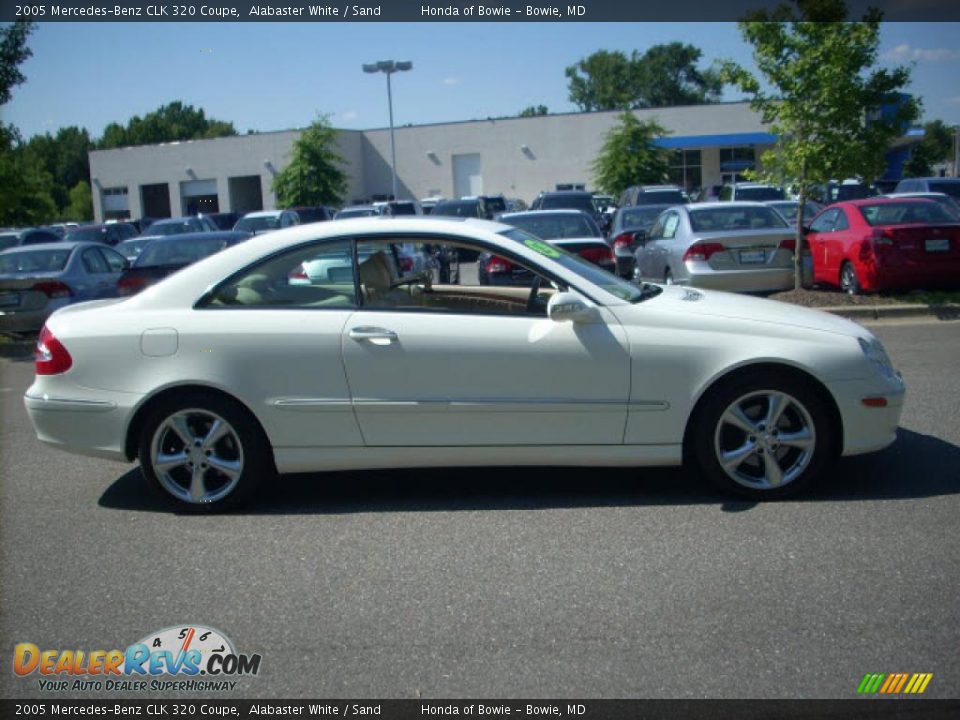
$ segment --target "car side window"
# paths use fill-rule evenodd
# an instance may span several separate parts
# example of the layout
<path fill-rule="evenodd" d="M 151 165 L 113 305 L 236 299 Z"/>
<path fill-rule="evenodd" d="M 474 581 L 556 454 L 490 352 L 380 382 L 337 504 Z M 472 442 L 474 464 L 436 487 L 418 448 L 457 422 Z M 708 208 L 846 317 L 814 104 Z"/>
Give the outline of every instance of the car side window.
<path fill-rule="evenodd" d="M 833 230 L 835 231 L 846 230 L 850 227 L 845 211 L 838 208 Z"/>
<path fill-rule="evenodd" d="M 123 257 L 118 253 L 106 248 L 97 248 L 97 250 L 103 257 L 109 268 L 110 272 L 117 273 L 123 272 L 126 266 L 126 263 Z"/>
<path fill-rule="evenodd" d="M 204 297 L 197 307 L 225 308 L 349 309 L 357 306 L 351 242 L 347 240 L 300 245 L 280 254 L 269 257 L 231 277 Z"/>
<path fill-rule="evenodd" d="M 677 213 L 668 213 L 664 219 L 662 237 L 665 239 L 670 239 L 675 238 L 680 219 Z"/>
<path fill-rule="evenodd" d="M 545 316 L 547 302 L 555 290 L 550 282 L 537 274 L 535 270 L 513 259 L 494 255 L 483 247 L 467 243 L 439 238 L 398 238 L 392 239 L 360 241 L 357 245 L 358 276 L 361 290 L 361 309 L 477 315 L 528 315 Z M 535 291 L 532 286 L 536 280 L 538 287 Z"/>
<path fill-rule="evenodd" d="M 838 213 L 838 209 L 834 208 L 827 211 L 814 220 L 810 227 L 811 231 L 817 233 L 828 232 L 832 231 L 836 217 Z"/>
<path fill-rule="evenodd" d="M 654 240 L 659 239 L 663 237 L 664 227 L 664 216 L 660 216 L 654 224 L 651 229 L 649 233 L 649 239 Z"/>
<path fill-rule="evenodd" d="M 83 265 L 86 271 L 91 274 L 105 274 L 110 272 L 109 266 L 104 258 L 102 257 L 97 248 L 89 248 L 84 250 L 81 259 Z"/>

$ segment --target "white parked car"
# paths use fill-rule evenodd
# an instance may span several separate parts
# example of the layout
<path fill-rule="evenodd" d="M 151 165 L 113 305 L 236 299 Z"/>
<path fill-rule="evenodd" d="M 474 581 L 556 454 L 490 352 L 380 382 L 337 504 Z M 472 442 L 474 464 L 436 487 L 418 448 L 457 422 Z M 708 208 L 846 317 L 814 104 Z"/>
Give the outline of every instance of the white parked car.
<path fill-rule="evenodd" d="M 147 482 L 185 508 L 214 509 L 246 500 L 275 473 L 390 467 L 532 465 L 641 466 L 686 464 L 726 490 L 762 500 L 799 491 L 828 470 L 836 457 L 879 450 L 894 441 L 905 389 L 879 341 L 865 328 L 835 316 L 767 300 L 673 286 L 636 286 L 516 228 L 484 221 L 419 219 L 361 219 L 296 227 L 256 237 L 185 268 L 128 300 L 106 300 L 64 308 L 51 316 L 39 338 L 35 380 L 24 399 L 40 440 L 72 452 L 141 463 Z M 387 260 L 400 241 L 443 256 L 461 250 L 493 253 L 537 274 L 532 288 L 439 284 L 428 272 L 397 278 L 396 263 Z M 306 285 L 290 282 L 293 270 L 326 256 L 354 258 L 345 270 Z"/>

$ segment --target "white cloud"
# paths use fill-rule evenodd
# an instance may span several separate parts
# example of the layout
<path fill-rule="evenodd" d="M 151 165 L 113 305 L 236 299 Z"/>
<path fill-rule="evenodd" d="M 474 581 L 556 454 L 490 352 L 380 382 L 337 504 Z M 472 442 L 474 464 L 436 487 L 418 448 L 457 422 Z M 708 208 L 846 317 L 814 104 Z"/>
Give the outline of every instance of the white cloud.
<path fill-rule="evenodd" d="M 906 61 L 940 62 L 960 59 L 960 50 L 956 50 L 944 48 L 915 48 L 904 42 L 883 54 L 883 58 L 899 62 Z"/>
<path fill-rule="evenodd" d="M 448 86 L 452 86 L 459 85 L 461 82 L 460 78 L 450 77 L 443 79 L 442 83 Z"/>
<path fill-rule="evenodd" d="M 960 106 L 960 96 L 952 96 L 954 97 L 947 98 L 945 102 L 948 104 L 952 105 L 956 105 Z"/>
<path fill-rule="evenodd" d="M 348 111 L 342 114 L 341 119 L 345 121 L 349 121 L 357 119 L 359 117 L 359 113 L 355 111 Z"/>

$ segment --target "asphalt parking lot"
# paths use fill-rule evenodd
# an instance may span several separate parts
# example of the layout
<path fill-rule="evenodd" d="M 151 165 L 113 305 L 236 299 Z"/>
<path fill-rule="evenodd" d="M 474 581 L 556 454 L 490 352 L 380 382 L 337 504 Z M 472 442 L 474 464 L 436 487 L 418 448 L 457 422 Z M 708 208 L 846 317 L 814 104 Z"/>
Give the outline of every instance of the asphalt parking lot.
<path fill-rule="evenodd" d="M 203 517 L 173 514 L 143 492 L 137 467 L 70 456 L 37 443 L 20 400 L 33 375 L 29 361 L 0 360 L 0 633 L 4 654 L 21 641 L 52 649 L 121 649 L 158 629 L 193 622 L 221 629 L 242 652 L 262 654 L 260 676 L 244 678 L 230 697 L 376 698 L 511 697 L 853 697 L 865 672 L 933 672 L 927 697 L 960 696 L 960 532 L 960 423 L 956 422 L 960 385 L 960 321 L 873 325 L 909 384 L 899 441 L 880 454 L 843 461 L 826 483 L 805 499 L 756 505 L 711 495 L 677 470 L 510 469 L 351 472 L 281 478 L 269 496 L 243 514 Z M 15 678 L 8 665 L 0 674 L 0 698 L 39 697 L 37 678 Z M 64 693 L 58 697 L 101 697 L 97 693 Z"/>

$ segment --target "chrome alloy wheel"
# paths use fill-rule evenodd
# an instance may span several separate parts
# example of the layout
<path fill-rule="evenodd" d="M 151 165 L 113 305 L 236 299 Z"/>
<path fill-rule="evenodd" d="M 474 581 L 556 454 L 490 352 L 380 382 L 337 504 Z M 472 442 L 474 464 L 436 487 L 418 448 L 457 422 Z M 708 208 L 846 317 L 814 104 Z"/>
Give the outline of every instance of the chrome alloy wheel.
<path fill-rule="evenodd" d="M 816 447 L 815 425 L 808 410 L 795 398 L 783 392 L 772 390 L 760 390 L 744 395 L 732 402 L 721 415 L 714 431 L 714 452 L 723 471 L 739 485 L 752 489 L 766 490 L 784 486 L 798 478 L 810 464 Z"/>
<path fill-rule="evenodd" d="M 160 484 L 166 491 L 179 500 L 193 504 L 213 503 L 229 495 L 240 480 L 244 467 L 243 447 L 236 431 L 225 419 L 208 410 L 190 408 L 177 411 L 158 425 L 150 444 L 150 462 Z"/>

